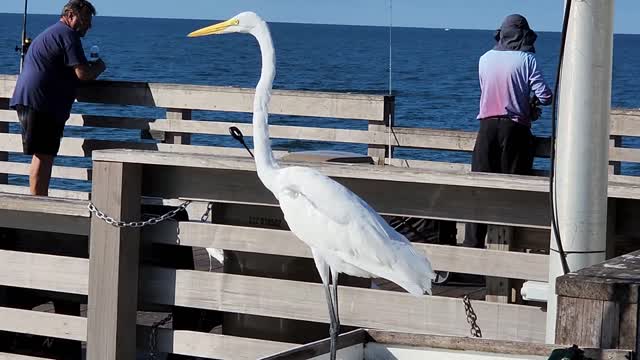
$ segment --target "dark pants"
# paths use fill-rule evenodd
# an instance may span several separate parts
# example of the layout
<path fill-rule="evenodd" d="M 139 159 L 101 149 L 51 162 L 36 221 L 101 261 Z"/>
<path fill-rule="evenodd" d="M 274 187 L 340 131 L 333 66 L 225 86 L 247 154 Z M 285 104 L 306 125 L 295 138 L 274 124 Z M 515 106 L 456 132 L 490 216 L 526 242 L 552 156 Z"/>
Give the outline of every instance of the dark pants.
<path fill-rule="evenodd" d="M 481 120 L 472 158 L 472 171 L 477 172 L 502 173 L 509 174 L 530 175 L 532 171 L 534 150 L 533 137 L 529 128 L 508 118 L 496 117 Z M 484 248 L 484 241 L 487 231 L 487 224 L 481 224 L 467 223 L 465 227 L 465 238 L 463 245 L 467 247 Z"/>

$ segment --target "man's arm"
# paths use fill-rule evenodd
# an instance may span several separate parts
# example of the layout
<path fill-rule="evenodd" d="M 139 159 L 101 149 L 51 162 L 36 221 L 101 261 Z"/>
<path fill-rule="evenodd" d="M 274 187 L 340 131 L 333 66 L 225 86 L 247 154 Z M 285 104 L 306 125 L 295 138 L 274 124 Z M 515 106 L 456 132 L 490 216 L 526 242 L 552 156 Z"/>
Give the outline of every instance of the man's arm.
<path fill-rule="evenodd" d="M 88 63 L 80 64 L 74 66 L 75 73 L 79 80 L 86 81 L 90 80 L 94 80 L 101 74 L 106 70 L 106 64 L 100 59 L 96 61 Z"/>
<path fill-rule="evenodd" d="M 541 72 L 538 68 L 536 60 L 534 56 L 529 56 L 529 75 L 530 73 L 529 81 L 530 87 L 536 96 L 539 100 L 541 105 L 547 105 L 551 104 L 552 99 L 553 95 L 552 91 L 545 81 Z"/>

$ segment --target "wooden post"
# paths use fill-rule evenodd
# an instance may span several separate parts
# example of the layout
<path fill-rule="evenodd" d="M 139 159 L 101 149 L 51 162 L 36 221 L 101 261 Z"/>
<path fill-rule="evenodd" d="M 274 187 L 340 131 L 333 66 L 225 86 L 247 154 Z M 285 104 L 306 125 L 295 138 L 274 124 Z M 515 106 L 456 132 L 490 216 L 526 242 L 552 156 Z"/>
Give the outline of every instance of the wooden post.
<path fill-rule="evenodd" d="M 493 225 L 489 225 L 487 235 L 487 249 L 496 250 L 509 251 L 514 235 L 513 227 Z M 507 303 L 511 302 L 511 287 L 510 280 L 506 278 L 486 277 L 487 294 L 485 300 L 490 302 Z"/>
<path fill-rule="evenodd" d="M 560 344 L 576 344 L 583 347 L 594 347 L 606 349 L 635 349 L 638 330 L 637 310 L 638 306 L 638 289 L 640 285 L 640 250 L 632 253 L 557 278 L 556 289 L 558 300 L 555 343 Z"/>
<path fill-rule="evenodd" d="M 5 122 L 0 122 L 0 133 L 8 133 L 9 131 L 9 124 Z M 9 105 L 9 99 L 4 98 L 0 98 L 0 109 L 7 109 Z M 7 184 L 8 182 L 8 174 L 4 174 L 0 173 L 0 184 Z M 0 161 L 7 161 L 8 159 L 8 153 L 6 152 L 0 152 Z"/>
<path fill-rule="evenodd" d="M 609 174 L 612 174 L 617 175 L 621 173 L 621 162 L 619 161 L 610 161 L 609 164 Z M 622 143 L 622 136 L 615 135 L 611 135 L 610 137 L 609 144 L 610 148 L 615 147 L 621 147 Z"/>
<path fill-rule="evenodd" d="M 138 273 L 140 234 L 137 228 L 118 228 L 110 225 L 93 215 L 91 222 L 87 349 L 87 358 L 94 360 L 134 359 L 136 351 L 136 322 L 138 295 Z M 126 221 L 140 221 L 141 183 L 141 166 L 136 164 L 127 164 L 96 161 L 93 167 L 93 180 L 92 201 L 99 210 L 117 220 Z"/>
<path fill-rule="evenodd" d="M 617 237 L 616 227 L 617 211 L 617 199 L 609 197 L 607 204 L 607 226 L 606 237 L 607 235 L 606 244 L 606 259 L 611 259 L 616 257 L 617 247 L 616 249 Z"/>
<path fill-rule="evenodd" d="M 164 138 L 164 142 L 170 144 L 180 144 L 187 145 L 191 143 L 191 134 L 181 133 L 167 132 Z M 166 115 L 167 121 L 191 120 L 192 111 L 189 109 L 166 109 Z"/>
<path fill-rule="evenodd" d="M 379 121 L 369 121 L 368 131 L 373 132 L 388 132 L 393 129 L 395 114 L 395 96 L 385 96 L 384 111 L 383 118 L 385 123 L 384 124 Z M 385 159 L 388 155 L 388 145 L 368 144 L 368 155 L 378 161 L 375 163 L 379 165 L 384 165 Z M 391 150 L 392 151 L 391 155 L 393 155 L 393 146 Z"/>
<path fill-rule="evenodd" d="M 616 228 L 617 206 L 617 202 L 615 198 L 609 197 L 607 205 L 607 230 L 606 259 L 610 259 L 616 256 Z M 621 162 L 617 161 L 609 161 L 609 175 L 617 175 L 621 173 Z M 622 137 L 618 136 L 612 135 L 609 142 L 611 147 L 621 147 L 622 143 Z"/>

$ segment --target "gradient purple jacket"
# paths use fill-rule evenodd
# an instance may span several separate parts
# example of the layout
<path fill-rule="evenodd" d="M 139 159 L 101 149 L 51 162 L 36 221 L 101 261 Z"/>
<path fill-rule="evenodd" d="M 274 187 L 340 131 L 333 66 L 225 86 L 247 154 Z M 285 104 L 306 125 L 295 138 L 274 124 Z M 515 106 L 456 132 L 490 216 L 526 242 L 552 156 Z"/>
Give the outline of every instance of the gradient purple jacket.
<path fill-rule="evenodd" d="M 490 50 L 479 59 L 479 74 L 481 91 L 480 110 L 477 118 L 481 120 L 492 117 L 509 117 L 515 121 L 527 126 L 531 125 L 529 100 L 532 93 L 537 96 L 543 106 L 552 102 L 552 91 L 545 81 L 537 65 L 534 53 L 519 51 L 508 51 Z"/>

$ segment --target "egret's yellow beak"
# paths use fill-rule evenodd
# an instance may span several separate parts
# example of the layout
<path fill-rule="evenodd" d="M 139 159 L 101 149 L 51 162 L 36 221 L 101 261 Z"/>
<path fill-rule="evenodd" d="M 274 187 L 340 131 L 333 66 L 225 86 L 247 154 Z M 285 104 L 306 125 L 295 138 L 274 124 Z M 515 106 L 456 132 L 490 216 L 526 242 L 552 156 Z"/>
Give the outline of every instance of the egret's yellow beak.
<path fill-rule="evenodd" d="M 230 26 L 238 25 L 240 20 L 233 18 L 226 21 L 197 30 L 188 34 L 188 37 L 197 37 L 209 35 L 217 34 L 223 31 Z"/>

